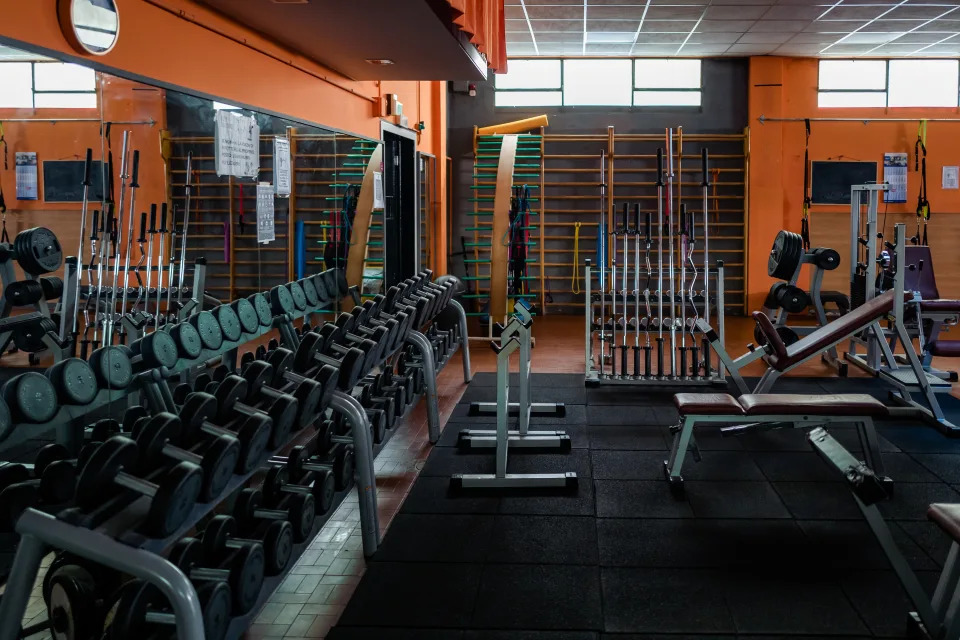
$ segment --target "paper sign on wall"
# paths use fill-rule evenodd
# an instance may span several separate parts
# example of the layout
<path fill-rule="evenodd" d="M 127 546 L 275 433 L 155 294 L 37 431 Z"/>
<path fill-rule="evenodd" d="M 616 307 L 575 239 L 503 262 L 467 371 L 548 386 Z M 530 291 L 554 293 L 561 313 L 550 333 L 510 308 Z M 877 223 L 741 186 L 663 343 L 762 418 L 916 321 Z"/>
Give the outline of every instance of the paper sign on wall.
<path fill-rule="evenodd" d="M 36 152 L 16 152 L 15 156 L 16 174 L 16 198 L 19 200 L 38 200 L 38 164 Z"/>
<path fill-rule="evenodd" d="M 960 189 L 960 167 L 956 166 L 942 166 L 942 189 L 948 190 L 953 190 Z"/>
<path fill-rule="evenodd" d="M 257 243 L 267 243 L 275 240 L 275 231 L 274 188 L 272 184 L 262 182 L 257 184 Z"/>
<path fill-rule="evenodd" d="M 884 153 L 884 165 L 883 178 L 890 186 L 889 190 L 884 194 L 884 202 L 889 203 L 905 203 L 907 200 L 907 153 Z"/>
<path fill-rule="evenodd" d="M 274 138 L 273 163 L 274 181 L 277 197 L 289 197 L 291 194 L 291 168 L 290 143 L 288 138 L 278 136 Z"/>
<path fill-rule="evenodd" d="M 376 209 L 381 209 L 385 208 L 385 204 L 383 184 L 383 174 L 380 172 L 374 172 L 374 185 L 373 208 Z"/>
<path fill-rule="evenodd" d="M 250 177 L 255 178 L 259 172 L 259 128 L 254 117 L 248 116 L 225 110 L 218 110 L 215 117 L 215 156 L 216 172 L 218 176 Z"/>

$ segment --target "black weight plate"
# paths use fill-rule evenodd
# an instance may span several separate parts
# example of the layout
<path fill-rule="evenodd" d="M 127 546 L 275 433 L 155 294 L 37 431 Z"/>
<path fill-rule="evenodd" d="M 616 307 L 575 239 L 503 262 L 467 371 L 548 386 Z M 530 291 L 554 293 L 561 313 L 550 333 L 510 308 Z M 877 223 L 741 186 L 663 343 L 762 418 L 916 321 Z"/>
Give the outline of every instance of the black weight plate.
<path fill-rule="evenodd" d="M 818 248 L 813 251 L 815 258 L 815 262 L 822 270 L 834 270 L 840 265 L 841 261 L 839 252 L 831 248 Z"/>
<path fill-rule="evenodd" d="M 49 229 L 42 226 L 22 231 L 17 235 L 14 244 L 18 262 L 26 272 L 35 275 L 57 271 L 63 263 L 63 255 L 57 236 Z"/>
<path fill-rule="evenodd" d="M 217 320 L 223 335 L 223 339 L 230 341 L 237 341 L 240 337 L 242 333 L 242 329 L 239 318 L 234 310 L 229 305 L 220 305 L 212 311 Z"/>
<path fill-rule="evenodd" d="M 131 384 L 133 377 L 132 365 L 126 349 L 116 346 L 108 346 L 95 350 L 91 355 L 89 361 L 101 388 L 124 389 Z"/>
<path fill-rule="evenodd" d="M 781 230 L 776 237 L 768 259 L 768 275 L 781 280 L 789 280 L 794 274 L 803 257 L 804 250 L 802 237 L 797 233 Z"/>
<path fill-rule="evenodd" d="M 281 285 L 273 287 L 270 291 L 270 302 L 272 312 L 277 315 L 293 313 L 296 309 L 292 294 L 288 288 Z"/>
<path fill-rule="evenodd" d="M 783 326 L 779 326 L 775 328 L 785 346 L 789 346 L 797 342 L 800 338 L 793 330 Z M 766 337 L 760 329 L 758 324 L 754 329 L 754 337 L 757 344 L 761 346 L 766 345 L 767 342 Z"/>
<path fill-rule="evenodd" d="M 257 331 L 260 324 L 256 309 L 248 299 L 241 298 L 230 304 L 237 316 L 243 331 L 247 333 L 252 333 Z"/>
<path fill-rule="evenodd" d="M 60 402 L 64 404 L 79 405 L 86 405 L 93 401 L 97 394 L 98 388 L 94 371 L 86 361 L 78 358 L 68 358 L 52 366 L 46 373 L 56 390 Z"/>
<path fill-rule="evenodd" d="M 200 335 L 201 341 L 205 348 L 213 350 L 219 349 L 223 341 L 223 333 L 215 316 L 211 313 L 207 311 L 203 311 L 190 317 L 190 321 L 197 330 Z"/>
<path fill-rule="evenodd" d="M 324 304 L 330 300 L 331 296 L 328 290 L 323 274 L 318 274 L 310 277 L 309 279 L 313 284 L 316 290 L 318 299 L 318 304 Z"/>
<path fill-rule="evenodd" d="M 308 278 L 303 278 L 299 283 L 304 292 L 308 306 L 312 307 L 316 307 L 319 301 L 317 294 L 317 292 L 312 280 Z"/>
<path fill-rule="evenodd" d="M 49 332 L 57 332 L 58 328 L 51 318 L 41 317 L 28 325 L 21 327 L 13 332 L 13 341 L 19 350 L 29 353 L 36 353 L 45 350 L 47 347 L 42 338 Z"/>
<path fill-rule="evenodd" d="M 270 305 L 265 296 L 260 292 L 249 297 L 248 299 L 253 305 L 256 311 L 261 326 L 268 327 L 272 325 L 273 316 Z"/>
<path fill-rule="evenodd" d="M 276 575 L 283 572 L 287 567 L 292 557 L 294 543 L 291 523 L 285 520 L 271 522 L 264 534 L 263 543 L 266 559 L 265 574 L 270 575 Z"/>
<path fill-rule="evenodd" d="M 177 363 L 179 356 L 177 345 L 173 338 L 166 331 L 157 331 L 147 335 L 139 340 L 139 352 L 143 359 L 142 364 L 149 368 L 165 367 L 170 368 Z"/>
<path fill-rule="evenodd" d="M 798 287 L 785 283 L 776 291 L 777 304 L 789 313 L 801 313 L 809 304 L 810 300 L 808 294 Z"/>
<path fill-rule="evenodd" d="M 199 333 L 194 326 L 187 322 L 181 322 L 170 329 L 170 335 L 178 345 L 178 350 L 181 357 L 189 359 L 195 359 L 201 354 L 203 346 Z"/>
<path fill-rule="evenodd" d="M 49 301 L 56 300 L 62 296 L 64 284 L 62 278 L 55 276 L 48 276 L 39 279 L 39 283 L 42 289 L 44 298 Z"/>
<path fill-rule="evenodd" d="M 336 282 L 337 291 L 341 297 L 347 295 L 349 290 L 349 286 L 345 275 L 345 271 L 341 269 L 335 270 Z"/>
<path fill-rule="evenodd" d="M 27 306 L 35 304 L 41 299 L 43 292 L 43 288 L 37 281 L 31 280 L 14 281 L 8 285 L 4 291 L 4 296 L 8 303 L 14 306 Z"/>
<path fill-rule="evenodd" d="M 13 431 L 13 427 L 14 427 L 10 411 L 5 401 L 0 398 L 0 441 L 2 441 L 9 437 Z"/>
<path fill-rule="evenodd" d="M 302 287 L 299 282 L 295 281 L 287 285 L 290 291 L 294 305 L 297 310 L 302 311 L 306 309 L 307 303 L 306 295 Z"/>
<path fill-rule="evenodd" d="M 50 420 L 57 413 L 57 393 L 52 383 L 42 374 L 35 372 L 28 372 L 14 377 L 3 386 L 3 396 L 14 415 L 24 422 L 41 423 Z"/>

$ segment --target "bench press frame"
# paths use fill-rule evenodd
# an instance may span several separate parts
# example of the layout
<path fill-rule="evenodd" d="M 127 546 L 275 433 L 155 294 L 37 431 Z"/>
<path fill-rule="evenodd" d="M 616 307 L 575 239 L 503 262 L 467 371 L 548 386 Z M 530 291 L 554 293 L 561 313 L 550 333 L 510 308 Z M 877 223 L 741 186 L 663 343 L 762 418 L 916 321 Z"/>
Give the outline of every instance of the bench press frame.
<path fill-rule="evenodd" d="M 679 487 L 683 484 L 682 466 L 688 450 L 692 448 L 695 460 L 700 461 L 700 452 L 694 436 L 694 427 L 700 425 L 727 426 L 736 428 L 730 435 L 780 428 L 788 425 L 792 428 L 822 427 L 824 425 L 840 423 L 855 423 L 861 446 L 867 459 L 868 464 L 882 474 L 884 469 L 878 436 L 872 418 L 868 416 L 841 416 L 773 414 L 755 415 L 731 414 L 697 414 L 682 416 L 679 428 L 675 433 L 669 457 L 663 464 L 664 474 L 672 486 Z"/>

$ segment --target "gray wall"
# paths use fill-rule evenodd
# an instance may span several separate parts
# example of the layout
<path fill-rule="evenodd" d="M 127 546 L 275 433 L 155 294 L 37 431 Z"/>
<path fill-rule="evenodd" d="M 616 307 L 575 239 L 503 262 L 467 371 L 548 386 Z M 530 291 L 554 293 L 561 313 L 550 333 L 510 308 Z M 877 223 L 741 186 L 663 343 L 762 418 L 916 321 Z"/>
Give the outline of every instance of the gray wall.
<path fill-rule="evenodd" d="M 448 125 L 448 153 L 452 159 L 451 196 L 452 253 L 460 252 L 460 235 L 472 237 L 472 233 L 462 231 L 471 225 L 473 204 L 469 202 L 473 180 L 473 128 L 530 117 L 546 113 L 549 118 L 548 134 L 605 134 L 608 126 L 613 125 L 617 133 L 659 133 L 666 127 L 682 126 L 685 133 L 741 133 L 748 123 L 748 59 L 704 59 L 703 64 L 704 85 L 701 108 L 555 107 L 494 108 L 493 79 L 476 83 L 477 94 L 474 98 L 466 94 L 467 82 L 452 83 L 449 94 Z M 458 255 L 449 260 L 450 272 L 460 275 L 464 274 L 464 264 Z M 589 153 L 598 153 L 604 145 L 592 143 Z M 584 181 L 600 179 L 587 174 L 575 178 Z M 579 153 L 587 152 L 565 147 L 562 152 Z M 640 150 L 621 150 L 618 145 L 618 152 L 636 153 Z M 742 281 L 729 286 L 742 289 Z M 690 152 L 685 144 L 684 155 Z"/>

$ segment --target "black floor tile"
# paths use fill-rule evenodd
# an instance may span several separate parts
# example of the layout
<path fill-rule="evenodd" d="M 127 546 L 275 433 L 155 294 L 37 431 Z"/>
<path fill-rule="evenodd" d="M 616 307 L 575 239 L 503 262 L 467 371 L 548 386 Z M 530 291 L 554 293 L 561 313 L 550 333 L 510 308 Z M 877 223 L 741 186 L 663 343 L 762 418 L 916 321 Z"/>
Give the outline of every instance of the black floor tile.
<path fill-rule="evenodd" d="M 813 451 L 800 452 L 770 451 L 752 452 L 752 457 L 763 473 L 766 478 L 772 481 L 804 481 L 841 482 L 842 478 L 836 471 L 832 469 Z"/>
<path fill-rule="evenodd" d="M 664 569 L 644 569 L 601 567 L 605 632 L 700 633 L 732 633 L 735 628 L 723 594 L 723 585 L 726 579 L 722 574 L 708 571 Z"/>
<path fill-rule="evenodd" d="M 693 517 L 693 510 L 685 498 L 675 496 L 666 480 L 648 481 L 595 480 L 597 495 L 596 503 L 597 516 L 603 518 L 676 518 Z"/>
<path fill-rule="evenodd" d="M 890 568 L 890 564 L 866 522 L 850 520 L 840 521 L 818 520 L 804 520 L 796 522 L 810 541 L 812 555 L 808 558 L 809 566 L 814 567 L 820 566 L 827 572 L 833 567 L 840 569 L 872 569 L 885 570 Z M 931 570 L 937 568 L 925 552 L 895 523 L 889 523 L 891 533 L 897 546 L 914 569 Z"/>
<path fill-rule="evenodd" d="M 645 392 L 640 388 L 617 386 L 603 386 L 595 388 L 586 388 L 587 405 L 609 405 L 616 406 L 631 405 L 654 406 L 673 406 L 672 399 L 672 394 L 667 394 L 663 392 Z"/>
<path fill-rule="evenodd" d="M 530 401 L 536 403 L 563 403 L 569 405 L 586 405 L 586 390 L 582 387 L 571 387 L 539 386 L 531 385 L 530 392 Z M 497 399 L 497 388 L 495 384 L 491 386 L 475 385 L 471 384 L 460 399 L 460 403 L 485 402 L 495 403 Z M 509 393 L 509 402 L 519 402 L 519 386 L 517 382 L 511 382 Z"/>
<path fill-rule="evenodd" d="M 842 483 L 828 482 L 774 482 L 772 484 L 789 511 L 796 519 L 843 520 L 861 520 L 862 516 L 849 490 Z"/>
<path fill-rule="evenodd" d="M 893 571 L 868 571 L 844 573 L 840 580 L 844 591 L 872 633 L 879 637 L 904 637 L 906 633 L 906 622 L 908 613 L 914 609 Z M 917 576 L 929 595 L 932 591 L 937 576 L 936 572 L 922 572 Z"/>
<path fill-rule="evenodd" d="M 467 513 L 486 514 L 494 513 L 499 509 L 500 503 L 499 495 L 485 492 L 468 493 L 462 492 L 458 493 L 451 490 L 449 477 L 425 477 L 421 476 L 417 480 L 404 500 L 400 509 L 400 513 L 463 514 Z"/>
<path fill-rule="evenodd" d="M 891 453 L 882 454 L 885 475 L 893 479 L 895 483 L 921 483 L 940 482 L 940 478 L 933 474 L 923 465 L 915 460 L 913 456 L 901 452 Z"/>
<path fill-rule="evenodd" d="M 928 521 L 900 521 L 890 524 L 891 528 L 896 527 L 904 531 L 930 558 L 937 568 L 942 567 L 945 563 L 948 553 L 953 541 L 951 537 L 947 536 L 935 523 Z"/>
<path fill-rule="evenodd" d="M 685 481 L 685 492 L 697 518 L 749 518 L 753 519 L 772 518 L 789 518 L 790 514 L 768 482 L 722 481 Z"/>
<path fill-rule="evenodd" d="M 564 416 L 548 415 L 543 416 L 537 415 L 531 416 L 531 426 L 540 425 L 581 424 L 586 424 L 585 413 L 586 406 L 582 404 L 570 404 L 565 407 Z M 496 414 L 482 415 L 471 415 L 469 403 L 461 402 L 453 408 L 449 421 L 461 424 L 496 424 Z"/>
<path fill-rule="evenodd" d="M 501 631 L 472 631 L 464 631 L 463 640 L 597 640 L 598 634 L 592 631 L 543 631 L 523 630 Z"/>
<path fill-rule="evenodd" d="M 632 634 L 604 633 L 600 635 L 600 640 L 677 640 L 681 638 L 692 640 L 736 640 L 736 635 L 697 634 L 686 633 L 681 636 L 673 635 L 649 634 Z"/>
<path fill-rule="evenodd" d="M 584 387 L 584 376 L 579 374 L 533 373 L 529 376 L 531 387 L 564 387 L 569 388 Z M 474 375 L 471 385 L 482 386 L 497 386 L 497 376 L 495 372 L 482 372 Z M 510 376 L 510 386 L 516 386 L 519 381 L 518 374 L 514 371 Z"/>
<path fill-rule="evenodd" d="M 621 480 L 654 480 L 663 478 L 663 462 L 666 457 L 665 451 L 592 450 L 591 457 L 594 478 L 606 480 L 612 479 Z"/>
<path fill-rule="evenodd" d="M 336 626 L 325 636 L 327 640 L 460 640 L 464 637 L 462 631 L 450 629 L 427 629 L 364 627 L 354 627 Z"/>
<path fill-rule="evenodd" d="M 743 449 L 750 451 L 810 451 L 810 445 L 807 443 L 805 429 L 781 428 L 771 430 L 747 433 L 734 437 L 739 440 Z"/>
<path fill-rule="evenodd" d="M 650 427 L 640 427 L 621 425 L 590 425 L 588 429 L 591 450 L 654 450 L 663 451 L 667 449 L 668 441 L 664 439 L 663 429 L 654 429 Z"/>
<path fill-rule="evenodd" d="M 594 426 L 612 425 L 633 427 L 656 424 L 655 419 L 656 414 L 653 407 L 636 405 L 622 406 L 588 405 L 586 413 L 587 424 Z"/>
<path fill-rule="evenodd" d="M 507 515 L 498 515 L 495 520 L 486 555 L 486 562 L 507 564 L 514 563 L 587 565 L 598 565 L 596 521 L 595 517 Z"/>
<path fill-rule="evenodd" d="M 587 478 L 591 475 L 589 453 L 586 449 L 576 449 L 568 452 L 547 453 L 518 450 L 511 450 L 507 462 L 507 473 L 540 473 L 575 472 L 582 478 Z M 466 453 L 450 447 L 441 447 L 433 450 L 427 460 L 421 473 L 425 477 L 436 476 L 448 477 L 458 473 L 494 473 L 496 469 L 495 450 L 472 450 Z"/>
<path fill-rule="evenodd" d="M 745 449 L 738 437 L 723 436 L 719 429 L 710 427 L 695 429 L 695 438 L 698 446 L 702 451 L 719 450 L 730 450 L 743 451 Z M 668 430 L 665 430 L 665 436 L 668 446 L 671 446 L 675 435 Z"/>
<path fill-rule="evenodd" d="M 868 631 L 846 598 L 838 583 L 825 576 L 811 577 L 807 574 L 776 572 L 741 572 L 729 576 L 724 589 L 738 633 L 795 634 L 862 634 Z"/>
<path fill-rule="evenodd" d="M 576 491 L 551 489 L 518 491 L 514 490 L 503 491 L 498 512 L 502 514 L 533 515 L 560 515 L 591 516 L 595 514 L 595 500 L 593 483 L 590 477 L 580 477 Z"/>
<path fill-rule="evenodd" d="M 384 537 L 382 544 L 373 557 L 373 561 L 414 562 L 482 562 L 487 555 L 495 519 L 493 515 L 471 515 L 397 514 L 389 526 L 389 535 Z"/>
<path fill-rule="evenodd" d="M 881 512 L 885 517 L 898 520 L 926 520 L 926 513 L 930 504 L 939 502 L 954 503 L 960 501 L 960 493 L 943 483 L 901 483 L 896 485 L 896 481 L 892 498 L 878 505 Z"/>
<path fill-rule="evenodd" d="M 441 627 L 468 628 L 480 581 L 482 568 L 478 565 L 422 563 L 397 563 L 375 562 L 369 565 L 350 601 L 341 615 L 340 625 L 367 626 L 373 624 L 386 627 Z"/>
<path fill-rule="evenodd" d="M 484 568 L 476 603 L 471 622 L 470 628 L 517 629 L 600 630 L 603 622 L 599 584 L 600 579 L 598 566 L 487 564 Z"/>
<path fill-rule="evenodd" d="M 960 454 L 941 454 L 915 453 L 911 454 L 914 459 L 934 474 L 941 480 L 948 483 L 955 484 L 960 483 Z M 894 480 L 898 479 L 894 476 Z"/>
<path fill-rule="evenodd" d="M 908 425 L 893 426 L 882 425 L 879 429 L 880 434 L 903 451 L 909 453 L 960 453 L 960 438 L 949 438 L 932 427 L 917 423 Z"/>
<path fill-rule="evenodd" d="M 765 478 L 759 467 L 755 464 L 748 453 L 736 450 L 706 451 L 701 450 L 701 462 L 694 461 L 693 454 L 689 451 L 683 464 L 682 477 L 686 480 L 730 481 L 734 480 L 753 481 L 764 481 Z M 661 478 L 663 472 L 661 467 Z"/>
<path fill-rule="evenodd" d="M 545 425 L 539 425 L 529 430 L 564 431 L 570 438 L 572 448 L 579 449 L 589 448 L 589 429 L 586 425 L 570 423 L 571 424 Z M 461 430 L 468 429 L 478 429 L 491 430 L 495 429 L 495 424 L 459 423 L 449 423 L 444 429 L 437 446 L 450 448 L 457 447 Z M 515 430 L 518 426 L 514 416 L 509 424 L 509 428 Z M 488 455 L 493 455 L 493 449 L 486 450 Z M 476 453 L 484 450 L 472 450 Z"/>
<path fill-rule="evenodd" d="M 740 566 L 803 566 L 811 552 L 809 543 L 795 524 L 787 520 L 754 520 L 658 519 L 613 519 L 601 518 L 596 521 L 601 564 L 612 566 L 703 568 L 718 568 Z"/>

